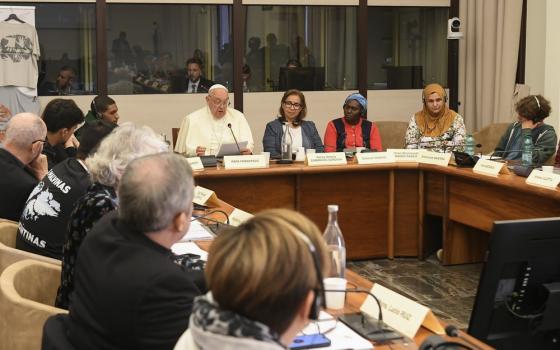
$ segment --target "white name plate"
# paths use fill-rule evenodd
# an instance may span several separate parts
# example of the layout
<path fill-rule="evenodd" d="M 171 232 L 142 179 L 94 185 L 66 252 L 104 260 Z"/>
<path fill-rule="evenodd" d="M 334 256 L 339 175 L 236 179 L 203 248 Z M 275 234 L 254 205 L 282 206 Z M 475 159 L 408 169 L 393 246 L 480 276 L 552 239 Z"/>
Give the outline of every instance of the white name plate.
<path fill-rule="evenodd" d="M 192 169 L 195 171 L 203 170 L 204 168 L 204 167 L 200 158 L 201 157 L 189 157 L 191 158 L 187 158 L 187 160 Z"/>
<path fill-rule="evenodd" d="M 500 173 L 508 173 L 506 164 L 505 163 L 484 159 L 479 159 L 473 169 L 473 172 L 485 175 L 496 176 Z"/>
<path fill-rule="evenodd" d="M 444 166 L 448 166 L 452 153 L 447 153 L 435 152 L 424 150 L 423 151 L 419 153 L 419 157 L 418 161 L 421 163 L 436 165 Z"/>
<path fill-rule="evenodd" d="M 204 205 L 207 203 L 210 198 L 217 199 L 217 197 L 214 191 L 205 188 L 200 186 L 196 186 L 194 190 L 194 196 L 193 201 L 195 204 Z"/>
<path fill-rule="evenodd" d="M 552 189 L 556 189 L 560 181 L 560 174 L 545 172 L 534 169 L 531 173 L 527 179 L 526 178 L 526 183 L 532 185 L 540 186 Z"/>
<path fill-rule="evenodd" d="M 437 334 L 446 334 L 443 327 L 429 308 L 390 290 L 376 283 L 370 292 L 378 298 L 382 308 L 383 320 L 389 325 L 410 338 L 414 338 L 421 325 L 427 328 Z M 377 304 L 373 298 L 369 297 L 365 301 L 360 310 L 373 318 L 377 318 L 379 311 Z"/>
<path fill-rule="evenodd" d="M 419 160 L 419 156 L 422 151 L 421 149 L 387 149 L 387 152 L 394 153 L 395 158 L 396 162 L 418 162 Z"/>
<path fill-rule="evenodd" d="M 229 214 L 229 219 L 230 225 L 234 226 L 238 226 L 249 219 L 253 217 L 253 215 L 237 208 L 236 207 L 230 215 Z"/>
<path fill-rule="evenodd" d="M 263 168 L 267 167 L 266 160 L 264 155 L 242 155 L 238 156 L 224 156 L 224 165 L 226 169 L 246 169 L 259 168 Z"/>
<path fill-rule="evenodd" d="M 307 156 L 306 162 L 308 166 L 313 166 L 334 165 L 346 165 L 347 163 L 346 157 L 344 152 L 332 152 L 330 153 L 308 153 Z"/>
<path fill-rule="evenodd" d="M 369 152 L 367 153 L 356 153 L 356 158 L 359 164 L 376 164 L 391 163 L 395 163 L 395 154 L 390 152 Z"/>

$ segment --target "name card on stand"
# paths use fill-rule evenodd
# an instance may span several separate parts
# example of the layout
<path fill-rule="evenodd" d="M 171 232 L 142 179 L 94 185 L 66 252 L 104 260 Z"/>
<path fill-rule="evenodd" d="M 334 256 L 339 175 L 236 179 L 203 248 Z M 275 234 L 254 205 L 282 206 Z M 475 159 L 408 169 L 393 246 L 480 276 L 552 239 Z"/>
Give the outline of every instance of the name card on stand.
<path fill-rule="evenodd" d="M 249 219 L 253 217 L 253 215 L 237 208 L 236 207 L 230 215 L 229 214 L 229 219 L 230 225 L 234 226 L 238 226 Z"/>
<path fill-rule="evenodd" d="M 560 174 L 551 173 L 545 172 L 538 170 L 533 170 L 529 176 L 526 180 L 526 183 L 532 185 L 540 186 L 552 189 L 556 189 L 560 181 Z"/>
<path fill-rule="evenodd" d="M 308 166 L 313 166 L 334 165 L 346 165 L 347 163 L 346 156 L 344 152 L 332 152 L 330 153 L 308 153 L 307 156 L 306 162 Z"/>
<path fill-rule="evenodd" d="M 388 152 L 370 152 L 366 153 L 356 153 L 356 157 L 358 164 L 376 164 L 391 163 L 395 163 L 395 157 L 394 153 Z"/>
<path fill-rule="evenodd" d="M 217 196 L 213 191 L 200 186 L 196 186 L 194 190 L 194 192 L 193 203 L 201 205 L 205 205 L 211 198 L 213 202 L 217 200 Z"/>
<path fill-rule="evenodd" d="M 187 160 L 192 169 L 195 171 L 203 170 L 204 168 L 203 164 L 200 157 L 189 157 L 191 158 L 187 158 Z"/>
<path fill-rule="evenodd" d="M 259 168 L 263 168 L 267 167 L 265 155 L 251 155 L 229 156 L 224 156 L 224 165 L 226 169 L 246 169 Z"/>
<path fill-rule="evenodd" d="M 451 158 L 452 153 L 447 153 L 435 152 L 423 150 L 423 151 L 419 153 L 419 162 L 422 163 L 436 165 L 444 166 L 448 166 Z"/>
<path fill-rule="evenodd" d="M 392 327 L 410 338 L 414 338 L 421 325 L 437 334 L 444 335 L 445 331 L 443 327 L 429 308 L 409 299 L 384 287 L 376 283 L 370 292 L 378 298 L 382 308 L 383 321 Z M 377 318 L 379 310 L 377 304 L 373 298 L 367 298 L 360 310 L 373 318 Z"/>
<path fill-rule="evenodd" d="M 419 157 L 420 153 L 424 150 L 418 149 L 387 149 L 387 152 L 394 153 L 395 158 L 396 162 L 417 162 L 419 161 Z"/>
<path fill-rule="evenodd" d="M 505 163 L 484 159 L 479 159 L 473 169 L 473 172 L 485 175 L 493 176 L 497 176 L 499 174 L 510 174 Z"/>

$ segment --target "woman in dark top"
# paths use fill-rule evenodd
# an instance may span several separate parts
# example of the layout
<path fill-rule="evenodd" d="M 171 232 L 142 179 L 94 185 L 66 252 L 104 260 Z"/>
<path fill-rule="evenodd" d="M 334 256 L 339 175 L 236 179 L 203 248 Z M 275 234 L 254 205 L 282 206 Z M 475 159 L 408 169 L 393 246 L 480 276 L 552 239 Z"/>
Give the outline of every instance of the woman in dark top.
<path fill-rule="evenodd" d="M 292 152 L 297 151 L 298 147 L 303 147 L 306 149 L 314 149 L 318 152 L 324 152 L 324 147 L 322 141 L 313 122 L 305 120 L 307 109 L 304 94 L 298 90 L 293 89 L 286 91 L 281 101 L 281 105 L 279 109 L 280 114 L 277 119 L 268 123 L 266 127 L 263 139 L 263 148 L 265 152 L 270 152 L 271 156 L 277 156 L 281 154 L 281 143 L 286 128 L 283 124 L 287 124 L 287 129 L 292 137 Z"/>

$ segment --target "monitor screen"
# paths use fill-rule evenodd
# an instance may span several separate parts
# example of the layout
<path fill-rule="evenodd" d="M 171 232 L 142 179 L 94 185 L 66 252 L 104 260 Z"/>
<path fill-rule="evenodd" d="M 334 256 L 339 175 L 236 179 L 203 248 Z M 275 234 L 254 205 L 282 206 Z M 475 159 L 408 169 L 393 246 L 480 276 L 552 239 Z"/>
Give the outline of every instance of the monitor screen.
<path fill-rule="evenodd" d="M 282 67 L 279 74 L 279 91 L 285 91 L 291 89 L 297 89 L 301 91 L 320 91 L 324 90 L 325 82 L 325 67 L 296 67 L 292 68 Z"/>
<path fill-rule="evenodd" d="M 488 256 L 483 268 L 469 325 L 468 333 L 477 338 L 498 349 L 559 349 L 560 342 L 560 218 L 505 221 L 495 222 L 491 236 Z"/>

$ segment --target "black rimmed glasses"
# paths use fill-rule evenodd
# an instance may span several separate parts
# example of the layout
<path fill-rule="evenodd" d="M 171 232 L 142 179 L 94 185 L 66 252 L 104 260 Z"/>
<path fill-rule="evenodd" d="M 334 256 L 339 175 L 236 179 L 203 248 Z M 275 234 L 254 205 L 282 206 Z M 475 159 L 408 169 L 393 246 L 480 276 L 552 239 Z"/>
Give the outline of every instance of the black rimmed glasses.
<path fill-rule="evenodd" d="M 293 103 L 289 101 L 284 101 L 283 104 L 286 108 L 290 108 L 293 109 L 298 110 L 302 108 L 302 105 L 298 103 Z"/>

